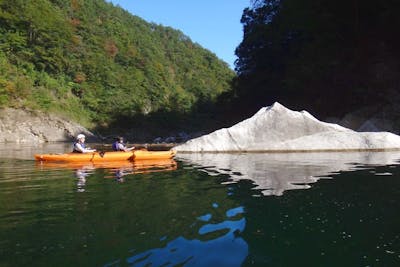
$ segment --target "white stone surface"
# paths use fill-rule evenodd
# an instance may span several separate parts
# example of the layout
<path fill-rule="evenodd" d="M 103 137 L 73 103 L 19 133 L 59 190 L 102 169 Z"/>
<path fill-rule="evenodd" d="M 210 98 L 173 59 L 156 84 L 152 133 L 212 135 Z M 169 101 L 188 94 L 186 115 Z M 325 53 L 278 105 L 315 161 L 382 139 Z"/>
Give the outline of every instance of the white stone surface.
<path fill-rule="evenodd" d="M 249 180 L 255 185 L 254 189 L 261 190 L 262 195 L 274 195 L 281 196 L 286 190 L 303 189 L 308 189 L 316 182 L 321 179 L 331 179 L 333 174 L 340 172 L 352 171 L 360 169 L 369 168 L 376 175 L 392 175 L 389 173 L 375 173 L 375 167 L 378 166 L 399 164 L 400 156 L 400 151 L 378 152 L 368 152 L 325 152 L 291 153 L 189 153 L 177 154 L 176 158 L 193 167 L 210 175 L 214 176 L 223 174 L 228 176 L 231 183 L 237 182 L 241 180 Z"/>
<path fill-rule="evenodd" d="M 262 108 L 253 116 L 229 128 L 224 128 L 216 131 L 204 136 L 190 140 L 183 144 L 174 147 L 174 150 L 181 152 L 244 152 L 267 151 L 326 151 L 349 150 L 381 150 L 400 149 L 400 136 L 387 132 L 356 132 L 350 129 L 340 126 L 336 124 L 323 122 L 318 120 L 306 111 L 293 111 L 276 102 L 271 106 Z"/>

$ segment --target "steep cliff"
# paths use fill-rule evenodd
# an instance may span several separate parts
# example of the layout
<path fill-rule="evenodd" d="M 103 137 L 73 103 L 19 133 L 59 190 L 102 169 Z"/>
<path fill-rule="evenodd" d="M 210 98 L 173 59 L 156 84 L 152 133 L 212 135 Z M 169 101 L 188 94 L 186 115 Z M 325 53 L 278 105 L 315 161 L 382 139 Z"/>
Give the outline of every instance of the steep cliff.
<path fill-rule="evenodd" d="M 46 114 L 42 112 L 19 109 L 6 108 L 0 110 L 0 142 L 32 143 L 55 142 L 69 141 L 74 139 L 75 136 L 79 133 L 83 133 L 93 139 L 95 137 L 89 130 L 78 124 L 56 116 Z"/>

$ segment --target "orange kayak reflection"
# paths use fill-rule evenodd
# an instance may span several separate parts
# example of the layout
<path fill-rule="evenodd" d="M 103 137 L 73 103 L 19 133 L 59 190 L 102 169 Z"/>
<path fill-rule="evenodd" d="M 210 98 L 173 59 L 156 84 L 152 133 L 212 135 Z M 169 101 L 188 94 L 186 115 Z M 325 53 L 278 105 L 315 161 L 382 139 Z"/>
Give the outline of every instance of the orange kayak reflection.
<path fill-rule="evenodd" d="M 132 174 L 139 173 L 145 173 L 165 171 L 176 170 L 177 168 L 177 163 L 174 159 L 170 158 L 171 159 L 157 159 L 141 160 L 131 161 L 123 160 L 119 161 L 99 162 L 94 161 L 84 162 L 64 162 L 42 161 L 37 161 L 36 166 L 41 169 L 70 169 L 77 170 L 75 169 L 87 170 L 102 169 L 119 170 L 123 170 L 127 175 L 127 172 Z"/>

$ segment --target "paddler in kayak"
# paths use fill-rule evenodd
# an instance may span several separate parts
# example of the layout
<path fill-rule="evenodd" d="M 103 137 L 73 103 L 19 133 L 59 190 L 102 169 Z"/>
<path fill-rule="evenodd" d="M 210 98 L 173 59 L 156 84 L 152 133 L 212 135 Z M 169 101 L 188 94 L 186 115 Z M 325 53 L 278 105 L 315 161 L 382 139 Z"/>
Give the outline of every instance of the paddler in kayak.
<path fill-rule="evenodd" d="M 124 141 L 123 137 L 117 137 L 115 142 L 112 145 L 112 149 L 115 151 L 130 151 L 134 149 L 136 147 L 133 147 L 127 148 L 125 144 L 122 142 Z"/>
<path fill-rule="evenodd" d="M 97 149 L 86 148 L 85 143 L 85 135 L 83 134 L 78 134 L 77 137 L 77 141 L 74 143 L 73 148 L 73 152 L 76 153 L 84 153 L 95 152 L 96 150 Z"/>

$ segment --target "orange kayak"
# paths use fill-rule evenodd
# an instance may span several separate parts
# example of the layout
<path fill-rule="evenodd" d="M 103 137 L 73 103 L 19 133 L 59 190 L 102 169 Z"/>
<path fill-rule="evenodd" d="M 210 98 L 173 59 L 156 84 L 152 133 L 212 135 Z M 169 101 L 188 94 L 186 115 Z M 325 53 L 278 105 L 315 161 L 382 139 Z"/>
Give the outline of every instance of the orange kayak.
<path fill-rule="evenodd" d="M 104 152 L 76 153 L 54 154 L 35 154 L 35 159 L 38 161 L 47 161 L 70 162 L 98 162 L 121 161 L 127 160 L 129 161 L 146 160 L 165 159 L 169 159 L 175 156 L 176 152 L 171 150 L 167 151 L 159 151 L 137 150 L 133 150 L 135 151 L 123 152 L 116 151 Z"/>

